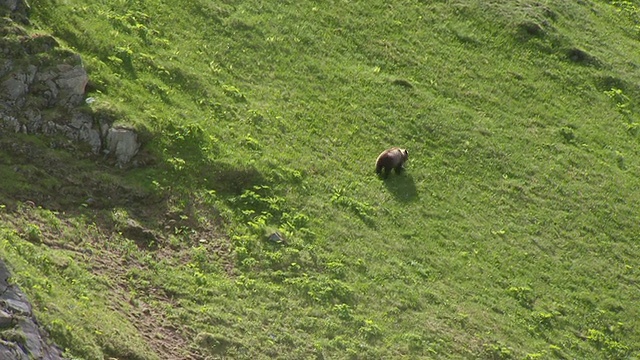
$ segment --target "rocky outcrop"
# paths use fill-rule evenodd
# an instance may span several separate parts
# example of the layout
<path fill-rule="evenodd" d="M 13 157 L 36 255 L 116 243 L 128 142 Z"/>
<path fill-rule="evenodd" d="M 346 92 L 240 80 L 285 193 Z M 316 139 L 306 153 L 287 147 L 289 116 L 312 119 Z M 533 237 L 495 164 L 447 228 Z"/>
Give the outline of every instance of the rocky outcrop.
<path fill-rule="evenodd" d="M 47 335 L 40 327 L 32 312 L 31 306 L 24 295 L 16 285 L 9 284 L 10 275 L 4 263 L 0 259 L 0 359 L 28 360 L 32 359 L 51 360 L 64 360 L 61 350 L 49 342 Z"/>
<path fill-rule="evenodd" d="M 24 23 L 28 23 L 28 13 L 30 8 L 26 0 L 0 0 L 0 9 L 5 9 L 9 16 L 15 19 Z"/>
<path fill-rule="evenodd" d="M 111 127 L 115 119 L 111 116 L 100 116 L 89 105 L 94 99 L 86 97 L 86 89 L 89 78 L 79 55 L 60 47 L 56 39 L 48 35 L 31 35 L 12 19 L 21 19 L 27 16 L 28 6 L 24 0 L 0 0 L 0 8 L 10 12 L 11 17 L 0 18 L 0 109 L 0 137 L 6 131 L 51 135 L 62 135 L 76 142 L 87 144 L 91 152 L 114 158 L 117 164 L 122 167 L 129 164 L 140 148 L 137 134 L 131 129 Z"/>

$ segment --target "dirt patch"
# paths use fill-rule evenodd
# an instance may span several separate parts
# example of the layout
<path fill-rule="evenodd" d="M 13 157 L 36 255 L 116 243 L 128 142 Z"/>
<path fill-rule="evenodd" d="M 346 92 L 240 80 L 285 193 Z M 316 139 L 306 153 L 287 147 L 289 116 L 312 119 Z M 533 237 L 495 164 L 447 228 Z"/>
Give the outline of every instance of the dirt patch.
<path fill-rule="evenodd" d="M 93 256 L 91 261 L 94 273 L 98 275 L 109 276 L 116 284 L 111 302 L 115 309 L 126 316 L 132 324 L 136 327 L 151 349 L 163 359 L 171 360 L 175 359 L 196 360 L 203 360 L 204 356 L 193 349 L 188 339 L 193 338 L 194 334 L 190 334 L 184 327 L 173 323 L 159 309 L 139 298 L 130 297 L 130 289 L 127 283 L 127 276 L 131 268 L 137 268 L 148 272 L 142 265 L 124 261 L 116 255 L 109 253 L 102 253 L 98 256 Z M 145 298 L 152 299 L 154 303 L 158 303 L 176 308 L 179 306 L 176 301 L 166 296 L 162 290 L 152 287 L 145 290 Z"/>

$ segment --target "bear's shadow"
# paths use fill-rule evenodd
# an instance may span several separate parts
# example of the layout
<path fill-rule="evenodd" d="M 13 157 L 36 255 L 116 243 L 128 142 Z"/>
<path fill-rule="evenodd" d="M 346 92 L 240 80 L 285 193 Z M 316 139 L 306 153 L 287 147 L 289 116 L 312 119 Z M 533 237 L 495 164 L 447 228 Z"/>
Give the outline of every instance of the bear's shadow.
<path fill-rule="evenodd" d="M 390 176 L 386 179 L 383 180 L 386 187 L 390 193 L 394 196 L 396 200 L 403 202 L 410 202 L 418 200 L 418 195 L 416 186 L 412 176 L 408 174 L 403 171 L 400 175 L 392 174 L 396 176 Z"/>

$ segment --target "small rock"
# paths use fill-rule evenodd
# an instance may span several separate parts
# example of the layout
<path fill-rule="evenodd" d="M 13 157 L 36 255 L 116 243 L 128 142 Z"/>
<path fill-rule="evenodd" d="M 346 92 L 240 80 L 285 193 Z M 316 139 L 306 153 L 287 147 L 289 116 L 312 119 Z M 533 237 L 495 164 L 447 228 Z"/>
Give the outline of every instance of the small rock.
<path fill-rule="evenodd" d="M 148 229 L 144 228 L 141 224 L 136 221 L 132 219 L 128 219 L 125 226 L 121 232 L 123 236 L 127 238 L 136 242 L 139 246 L 148 247 L 157 247 L 159 239 L 154 232 Z"/>
<path fill-rule="evenodd" d="M 282 243 L 286 243 L 286 241 L 281 233 L 277 232 L 275 232 L 270 235 L 269 234 L 268 240 L 271 242 L 278 243 L 278 244 Z"/>

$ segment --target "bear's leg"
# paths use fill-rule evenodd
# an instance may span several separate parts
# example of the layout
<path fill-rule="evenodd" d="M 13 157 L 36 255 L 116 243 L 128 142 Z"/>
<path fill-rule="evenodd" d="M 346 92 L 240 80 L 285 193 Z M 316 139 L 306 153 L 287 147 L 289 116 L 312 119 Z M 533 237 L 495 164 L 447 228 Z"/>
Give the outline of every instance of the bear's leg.
<path fill-rule="evenodd" d="M 392 168 L 390 167 L 385 167 L 384 176 L 385 180 L 389 176 L 392 170 Z"/>
<path fill-rule="evenodd" d="M 404 169 L 405 168 L 401 165 L 400 165 L 396 167 L 395 166 L 395 170 L 397 174 L 400 174 Z"/>

